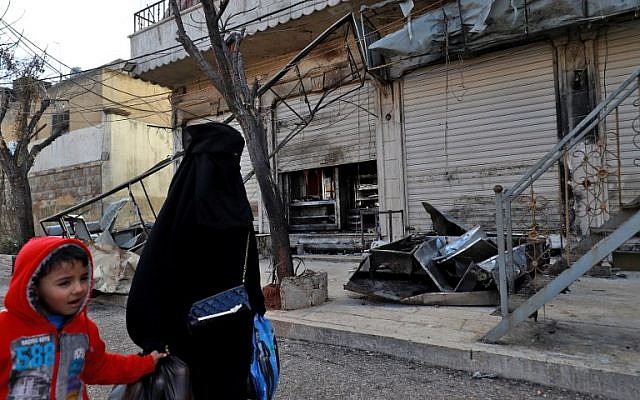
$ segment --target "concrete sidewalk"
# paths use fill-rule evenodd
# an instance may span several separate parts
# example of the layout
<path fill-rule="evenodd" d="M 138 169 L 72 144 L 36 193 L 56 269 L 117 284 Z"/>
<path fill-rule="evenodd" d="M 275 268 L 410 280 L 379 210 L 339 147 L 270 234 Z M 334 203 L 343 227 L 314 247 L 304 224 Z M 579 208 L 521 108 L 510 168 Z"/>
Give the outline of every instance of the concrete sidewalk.
<path fill-rule="evenodd" d="M 343 290 L 343 286 L 359 263 L 352 258 L 331 257 L 322 259 L 306 258 L 304 267 L 317 271 L 327 271 L 329 279 L 329 301 L 323 305 L 295 311 L 269 311 L 268 316 L 273 322 L 278 334 L 285 337 L 375 351 L 440 366 L 473 372 L 490 373 L 513 379 L 519 379 L 619 399 L 640 399 L 640 274 L 628 274 L 627 279 L 602 279 L 585 277 L 570 287 L 571 293 L 561 295 L 541 310 L 538 322 L 530 321 L 523 323 L 499 344 L 479 343 L 479 339 L 500 321 L 500 317 L 490 315 L 496 308 L 488 307 L 413 306 L 374 301 L 361 295 Z M 261 266 L 265 271 L 268 266 L 265 261 Z M 266 273 L 262 283 L 268 282 Z"/>

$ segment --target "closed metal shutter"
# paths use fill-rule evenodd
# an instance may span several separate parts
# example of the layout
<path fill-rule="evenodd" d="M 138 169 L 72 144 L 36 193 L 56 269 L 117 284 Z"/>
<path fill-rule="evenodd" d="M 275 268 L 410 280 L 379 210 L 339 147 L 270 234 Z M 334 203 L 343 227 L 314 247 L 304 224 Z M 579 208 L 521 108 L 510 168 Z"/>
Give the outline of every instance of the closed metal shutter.
<path fill-rule="evenodd" d="M 608 134 L 608 164 L 611 174 L 620 172 L 620 186 L 616 176 L 610 176 L 608 180 L 609 186 L 608 190 L 610 207 L 617 208 L 619 198 L 623 204 L 632 200 L 640 194 L 640 92 L 625 100 L 618 108 L 618 114 L 613 113 L 606 119 L 605 130 Z M 599 36 L 597 43 L 597 58 L 599 74 L 601 99 L 614 91 L 636 69 L 640 66 L 640 24 L 636 21 L 609 29 L 606 33 Z M 619 145 L 616 137 L 615 132 L 619 132 Z M 618 168 L 618 153 L 620 164 Z M 619 146 L 620 152 L 616 151 Z"/>
<path fill-rule="evenodd" d="M 506 50 L 459 62 L 428 67 L 408 75 L 403 84 L 403 102 L 405 137 L 408 224 L 420 231 L 431 230 L 431 220 L 420 202 L 427 201 L 440 210 L 456 217 L 469 226 L 480 224 L 487 230 L 495 230 L 495 196 L 493 188 L 497 183 L 508 188 L 557 143 L 556 102 L 551 44 L 535 44 Z M 559 223 L 559 186 L 557 166 L 535 181 L 536 207 L 536 222 L 547 229 L 557 230 Z M 525 196 L 514 203 L 514 229 L 524 228 L 534 220 L 528 209 L 529 201 Z"/>
<path fill-rule="evenodd" d="M 374 92 L 368 83 L 359 89 L 355 86 L 346 86 L 338 89 L 330 94 L 322 101 L 322 105 L 342 94 L 346 94 L 342 98 L 328 105 L 317 112 L 308 126 L 292 138 L 276 155 L 278 172 L 285 172 L 338 165 L 372 160 L 376 160 L 375 131 L 376 118 L 373 113 L 375 106 Z M 276 136 L 278 145 L 302 122 L 298 116 L 309 118 L 309 107 L 313 108 L 321 100 L 321 93 L 308 94 L 309 103 L 306 103 L 304 97 L 293 98 L 279 104 L 276 109 Z"/>

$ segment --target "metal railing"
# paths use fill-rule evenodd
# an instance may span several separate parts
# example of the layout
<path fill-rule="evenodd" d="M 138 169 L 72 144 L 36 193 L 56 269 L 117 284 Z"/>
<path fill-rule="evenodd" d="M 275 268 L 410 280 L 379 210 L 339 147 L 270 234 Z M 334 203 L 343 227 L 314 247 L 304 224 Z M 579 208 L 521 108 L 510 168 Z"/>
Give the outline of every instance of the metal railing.
<path fill-rule="evenodd" d="M 161 0 L 135 13 L 134 14 L 134 33 L 151 26 L 163 20 L 168 18 L 173 14 L 168 0 Z M 178 5 L 180 10 L 184 10 L 193 6 L 200 2 L 197 0 L 178 0 Z"/>
<path fill-rule="evenodd" d="M 39 222 L 45 235 L 51 234 L 51 227 L 57 227 L 61 231 L 54 233 L 67 237 L 72 237 L 78 233 L 75 227 L 79 219 L 77 214 L 83 214 L 102 201 L 119 192 L 125 190 L 135 210 L 136 218 L 143 230 L 148 234 L 140 203 L 136 200 L 133 190 L 133 185 L 139 185 L 142 192 L 146 200 L 146 206 L 150 212 L 154 220 L 157 215 L 148 194 L 144 184 L 144 180 L 149 177 L 168 166 L 175 160 L 183 156 L 183 152 L 179 152 L 173 156 L 161 161 L 140 175 L 133 178 L 107 191 L 57 213 L 53 215 L 40 219 Z"/>
<path fill-rule="evenodd" d="M 530 203 L 535 211 L 536 200 L 533 191 L 533 185 L 536 180 L 561 161 L 565 161 L 564 169 L 565 181 L 572 180 L 568 175 L 567 157 L 570 151 L 579 144 L 584 143 L 588 135 L 612 113 L 615 117 L 615 125 L 618 126 L 618 107 L 627 99 L 637 94 L 640 83 L 640 68 L 638 68 L 612 93 L 608 96 L 573 129 L 554 146 L 545 157 L 541 159 L 523 176 L 511 187 L 506 189 L 499 185 L 494 188 L 496 195 L 496 221 L 498 252 L 500 306 L 504 324 L 504 329 L 497 333 L 493 331 L 484 338 L 488 341 L 492 341 L 504 334 L 519 321 L 512 318 L 506 321 L 509 317 L 509 295 L 514 293 L 515 285 L 515 278 L 513 254 L 513 245 L 514 231 L 513 226 L 512 203 L 519 199 L 525 191 L 531 190 Z M 529 238 L 537 238 L 539 227 L 535 220 L 529 225 Z M 596 175 L 600 174 L 602 179 L 606 179 L 608 172 L 605 167 L 595 165 Z M 584 179 L 579 185 L 589 188 L 594 183 L 588 179 Z M 565 217 L 568 222 L 569 212 L 567 201 L 568 197 L 565 192 Z M 553 297 L 548 293 L 548 298 L 535 302 L 539 306 L 544 304 Z M 573 157 L 582 155 L 581 159 L 586 160 L 584 152 L 574 151 Z M 519 314 L 531 311 L 534 307 L 530 304 L 526 311 L 518 309 Z M 569 223 L 565 221 L 564 230 L 569 237 Z M 565 280 L 564 282 L 552 282 L 557 285 L 571 284 Z M 600 145 L 602 149 L 602 141 L 607 142 L 606 138 L 599 138 Z M 584 265 L 586 260 L 580 258 L 579 263 Z M 638 122 L 632 122 L 632 130 L 637 130 L 634 124 Z M 598 214 L 601 210 L 591 210 L 594 214 Z M 591 267 L 584 266 L 584 273 Z M 622 185 L 618 181 L 618 189 Z M 603 152 L 607 151 L 605 145 Z M 636 139 L 634 135 L 634 145 Z"/>

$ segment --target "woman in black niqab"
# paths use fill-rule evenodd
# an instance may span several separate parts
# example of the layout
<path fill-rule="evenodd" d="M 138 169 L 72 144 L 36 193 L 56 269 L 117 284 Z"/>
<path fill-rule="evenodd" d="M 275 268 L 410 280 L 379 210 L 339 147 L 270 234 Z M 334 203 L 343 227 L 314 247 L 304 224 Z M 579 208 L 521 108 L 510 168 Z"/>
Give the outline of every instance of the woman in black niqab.
<path fill-rule="evenodd" d="M 240 172 L 240 157 L 245 142 L 238 131 L 225 124 L 207 123 L 185 128 L 183 132 L 192 139 L 185 150 L 185 155 L 171 183 L 167 197 L 148 238 L 131 285 L 127 306 L 127 328 L 132 340 L 146 352 L 164 349 L 167 345 L 171 353 L 186 362 L 190 368 L 194 400 L 223 399 L 227 400 L 246 399 L 247 378 L 251 361 L 253 313 L 264 314 L 265 308 L 260 283 L 257 248 L 252 222 L 253 218 Z M 252 312 L 212 320 L 202 327 L 189 330 L 186 317 L 191 305 L 196 301 L 241 284 L 247 240 L 249 244 L 245 285 L 248 291 Z"/>

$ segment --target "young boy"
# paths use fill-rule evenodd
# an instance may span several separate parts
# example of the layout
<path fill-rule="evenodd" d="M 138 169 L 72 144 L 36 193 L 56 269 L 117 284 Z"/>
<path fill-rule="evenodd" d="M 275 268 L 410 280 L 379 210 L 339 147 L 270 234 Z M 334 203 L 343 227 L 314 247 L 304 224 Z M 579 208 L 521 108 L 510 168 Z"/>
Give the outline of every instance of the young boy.
<path fill-rule="evenodd" d="M 16 259 L 14 271 L 4 302 L 7 310 L 0 311 L 0 399 L 18 400 L 45 399 L 57 400 L 88 399 L 85 384 L 109 384 L 130 383 L 153 371 L 158 360 L 167 354 L 154 352 L 146 356 L 112 354 L 105 351 L 105 345 L 100 337 L 97 326 L 87 315 L 86 308 L 92 285 L 92 260 L 88 248 L 79 240 L 54 237 L 39 237 L 31 240 L 21 249 Z"/>

